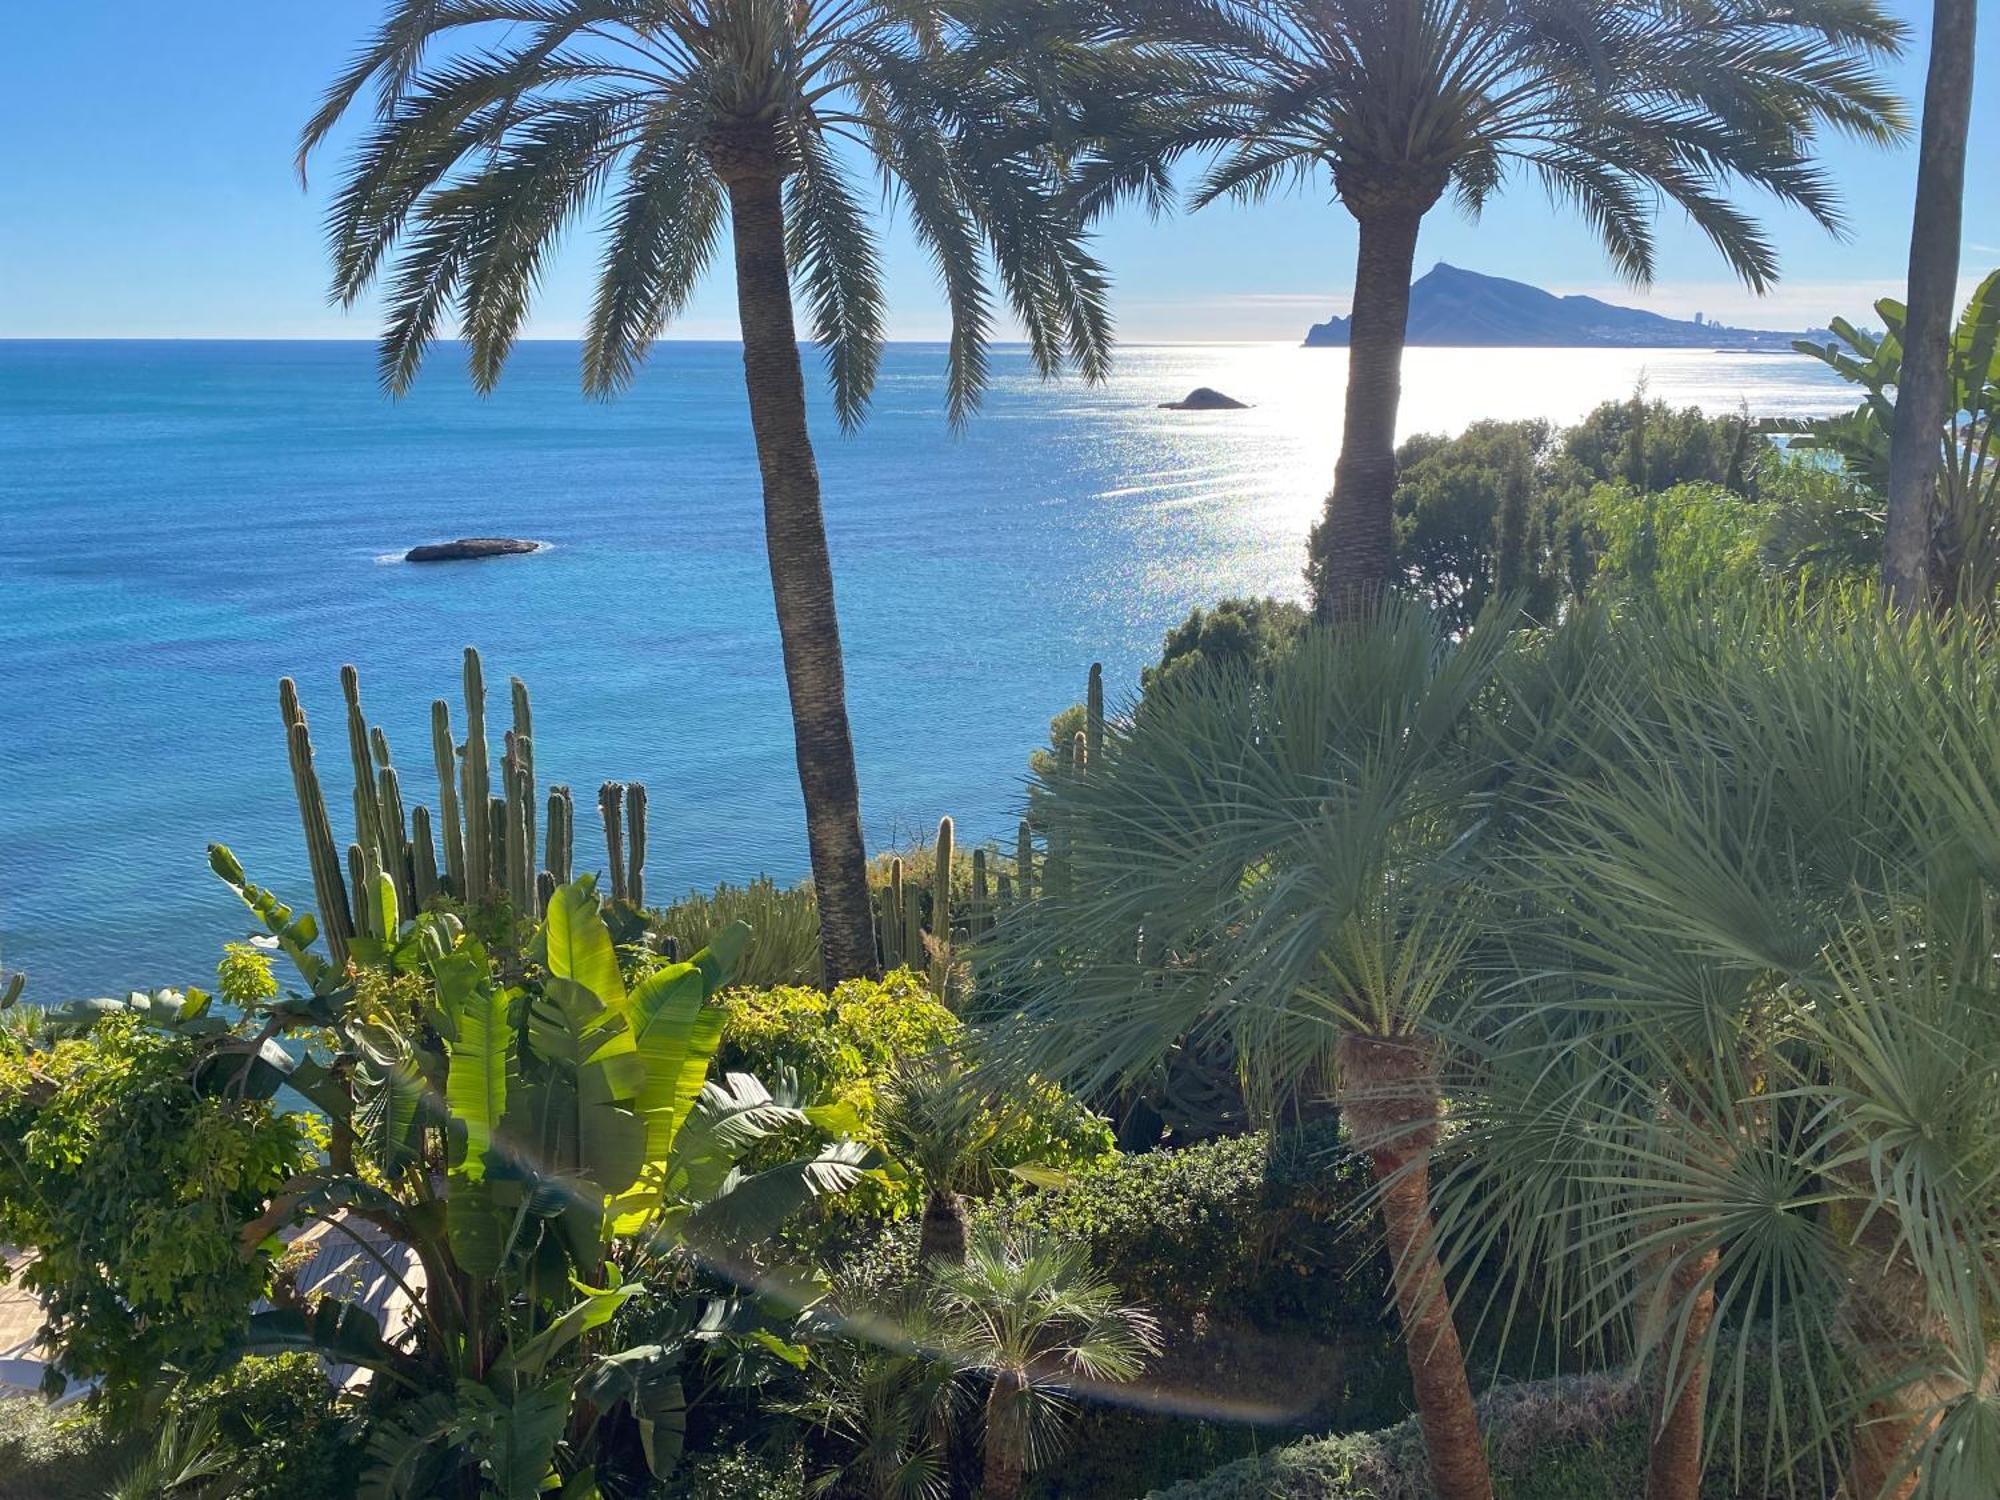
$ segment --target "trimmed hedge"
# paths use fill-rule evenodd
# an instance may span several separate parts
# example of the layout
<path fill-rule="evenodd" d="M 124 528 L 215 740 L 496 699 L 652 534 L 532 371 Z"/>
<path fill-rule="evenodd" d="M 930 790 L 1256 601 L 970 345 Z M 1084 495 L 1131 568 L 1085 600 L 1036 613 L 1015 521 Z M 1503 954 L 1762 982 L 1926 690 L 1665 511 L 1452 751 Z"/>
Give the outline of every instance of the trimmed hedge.
<path fill-rule="evenodd" d="M 1595 1373 L 1502 1386 L 1479 1399 L 1480 1414 L 1492 1468 L 1496 1500 L 1594 1500 L 1644 1494 L 1648 1451 L 1645 1404 L 1634 1384 L 1625 1378 Z M 1147 1500 L 1434 1500 L 1423 1437 L 1413 1416 L 1383 1431 L 1316 1437 L 1231 1463 L 1204 1477 L 1147 1492 Z M 1703 1500 L 1802 1500 L 1818 1491 L 1803 1479 L 1797 1488 L 1740 1481 L 1725 1459 L 1711 1460 L 1702 1488 Z"/>

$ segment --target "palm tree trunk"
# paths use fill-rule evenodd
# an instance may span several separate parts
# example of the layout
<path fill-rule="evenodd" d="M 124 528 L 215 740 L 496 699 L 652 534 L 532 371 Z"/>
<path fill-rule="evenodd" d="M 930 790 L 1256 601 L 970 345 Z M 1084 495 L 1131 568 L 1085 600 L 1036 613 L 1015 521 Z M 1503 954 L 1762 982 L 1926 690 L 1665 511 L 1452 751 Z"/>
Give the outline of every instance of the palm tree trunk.
<path fill-rule="evenodd" d="M 1908 617 L 1922 608 L 1929 586 L 1938 471 L 1945 424 L 1952 417 L 1948 357 L 1958 271 L 1975 34 L 1975 0 L 1935 0 L 1921 137 L 1903 355 L 1891 440 L 1887 529 L 1883 564 L 1884 584 L 1897 611 Z"/>
<path fill-rule="evenodd" d="M 920 1227 L 919 1266 L 926 1266 L 939 1259 L 951 1264 L 963 1264 L 967 1258 L 968 1230 L 963 1199 L 958 1194 L 947 1191 L 932 1191 L 927 1196 Z"/>
<path fill-rule="evenodd" d="M 1325 512 L 1309 543 L 1308 575 L 1321 619 L 1348 619 L 1366 611 L 1394 579 L 1393 500 L 1396 472 L 1394 447 L 1400 396 L 1400 366 L 1406 337 L 1409 296 L 1417 239 L 1424 209 L 1413 204 L 1395 203 L 1358 210 L 1359 248 L 1351 319 L 1342 446 Z"/>
<path fill-rule="evenodd" d="M 1713 1247 L 1703 1253 L 1681 1258 L 1667 1275 L 1665 1317 L 1679 1321 L 1685 1306 L 1685 1321 L 1678 1326 L 1678 1352 L 1674 1360 L 1660 1359 L 1660 1401 L 1663 1409 L 1651 1435 L 1646 1500 L 1699 1500 L 1703 1470 L 1703 1439 L 1709 1370 L 1704 1343 L 1715 1312 L 1713 1278 L 1720 1256 Z"/>
<path fill-rule="evenodd" d="M 1436 1246 L 1429 1194 L 1429 1162 L 1436 1138 L 1440 1099 L 1434 1058 L 1427 1046 L 1410 1038 L 1379 1038 L 1348 1034 L 1338 1043 L 1342 1117 L 1354 1146 L 1368 1154 L 1380 1186 L 1380 1204 L 1407 1361 L 1438 1500 L 1492 1500 L 1493 1490 L 1461 1347 Z"/>
<path fill-rule="evenodd" d="M 746 383 L 763 482 L 766 545 L 781 636 L 820 925 L 825 983 L 877 972 L 855 764 L 845 702 L 843 661 L 817 468 L 809 432 L 785 245 L 781 171 L 773 151 L 769 164 L 734 162 L 727 172 Z"/>
<path fill-rule="evenodd" d="M 1026 1436 L 1020 1398 L 1026 1386 L 1021 1376 L 1008 1370 L 995 1371 L 985 1407 L 984 1436 L 984 1471 L 980 1500 L 1019 1500 L 1024 1481 Z"/>

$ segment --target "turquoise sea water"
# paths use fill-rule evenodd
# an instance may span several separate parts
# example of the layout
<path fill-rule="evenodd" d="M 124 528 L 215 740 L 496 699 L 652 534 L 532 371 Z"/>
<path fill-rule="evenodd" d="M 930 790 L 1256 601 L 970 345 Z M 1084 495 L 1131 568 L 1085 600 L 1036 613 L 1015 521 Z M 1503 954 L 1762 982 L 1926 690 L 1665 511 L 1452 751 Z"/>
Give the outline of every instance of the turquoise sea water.
<path fill-rule="evenodd" d="M 27 969 L 34 1000 L 210 980 L 219 943 L 245 930 L 245 914 L 205 869 L 206 842 L 229 842 L 259 881 L 302 903 L 310 897 L 275 700 L 280 675 L 298 679 L 338 819 L 347 799 L 337 669 L 356 663 L 370 716 L 387 728 L 410 801 L 430 801 L 428 702 L 457 695 L 460 648 L 479 645 L 493 683 L 524 677 L 535 699 L 539 774 L 578 789 L 580 868 L 600 849 L 593 789 L 605 778 L 643 779 L 651 790 L 650 891 L 657 896 L 763 872 L 791 880 L 807 863 L 737 349 L 724 344 L 663 345 L 631 394 L 609 405 L 579 398 L 573 345 L 525 344 L 495 397 L 474 396 L 446 350 L 403 403 L 379 395 L 367 346 L 349 343 L 0 343 L 0 967 Z M 943 423 L 941 347 L 891 347 L 871 422 L 855 437 L 822 423 L 820 447 L 866 819 L 876 847 L 926 832 L 949 811 L 968 840 L 1011 830 L 1026 756 L 1097 658 L 1120 693 L 1189 606 L 1238 592 L 1299 593 L 1302 546 L 1337 452 L 1344 352 L 1263 345 L 1128 348 L 1107 386 L 1042 385 L 1021 350 L 998 350 L 987 408 L 956 438 Z M 1573 418 L 1639 380 L 1665 399 L 1779 415 L 1841 409 L 1851 398 L 1820 366 L 1796 356 L 1637 351 L 1413 350 L 1405 367 L 1405 430 L 1454 430 L 1481 416 Z M 533 557 L 423 568 L 391 560 L 415 542 L 482 533 L 530 536 L 553 544 Z M 1202 383 L 1255 404 L 1243 413 L 1183 414 L 1155 409 Z"/>

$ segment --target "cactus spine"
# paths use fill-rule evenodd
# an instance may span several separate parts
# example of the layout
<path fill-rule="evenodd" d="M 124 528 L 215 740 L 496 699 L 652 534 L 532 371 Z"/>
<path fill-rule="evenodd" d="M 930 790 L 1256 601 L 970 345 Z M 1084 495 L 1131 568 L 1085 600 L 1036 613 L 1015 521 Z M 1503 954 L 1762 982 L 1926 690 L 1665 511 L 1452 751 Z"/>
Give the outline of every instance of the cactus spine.
<path fill-rule="evenodd" d="M 457 755 L 451 731 L 449 705 L 442 699 L 433 701 L 431 713 L 433 755 L 439 790 L 438 804 L 445 864 L 445 876 L 452 892 L 462 898 L 468 896 L 464 832 L 458 793 Z"/>
<path fill-rule="evenodd" d="M 1086 700 L 1086 746 L 1088 763 L 1095 764 L 1101 760 L 1104 746 L 1105 728 L 1103 670 L 1101 663 L 1093 663 L 1089 669 Z"/>
<path fill-rule="evenodd" d="M 644 785 L 635 782 L 627 785 L 625 795 L 628 844 L 628 867 L 626 879 L 626 897 L 634 907 L 644 908 L 644 863 L 646 855 L 647 820 L 647 795 Z"/>
<path fill-rule="evenodd" d="M 949 944 L 952 929 L 951 896 L 951 881 L 955 830 L 952 818 L 948 815 L 940 818 L 936 838 L 932 887 L 931 930 L 939 944 Z"/>
<path fill-rule="evenodd" d="M 624 901 L 626 876 L 623 831 L 623 785 L 614 781 L 607 781 L 600 786 L 599 805 L 606 835 L 608 875 L 611 885 L 611 896 L 614 901 Z"/>

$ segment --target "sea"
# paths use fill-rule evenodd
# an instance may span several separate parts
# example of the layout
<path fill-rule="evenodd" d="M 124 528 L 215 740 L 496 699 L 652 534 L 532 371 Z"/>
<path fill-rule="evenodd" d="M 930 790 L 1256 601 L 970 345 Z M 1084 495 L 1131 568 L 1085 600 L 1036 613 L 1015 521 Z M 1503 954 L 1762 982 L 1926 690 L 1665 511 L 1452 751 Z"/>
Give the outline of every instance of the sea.
<path fill-rule="evenodd" d="M 442 349 L 405 400 L 379 391 L 370 346 L 356 342 L 0 342 L 0 968 L 27 972 L 30 1002 L 212 982 L 220 946 L 248 931 L 248 915 L 206 867 L 206 844 L 228 843 L 257 880 L 303 906 L 311 894 L 278 713 L 278 679 L 297 679 L 339 829 L 348 791 L 338 671 L 356 665 L 368 714 L 387 731 L 409 802 L 433 800 L 427 708 L 440 695 L 458 708 L 461 648 L 483 652 L 497 721 L 511 675 L 532 693 L 539 778 L 577 789 L 579 869 L 602 861 L 594 791 L 607 778 L 648 785 L 652 898 L 756 876 L 795 881 L 808 867 L 738 349 L 730 344 L 662 344 L 630 392 L 609 403 L 582 398 L 574 344 L 524 343 L 492 396 L 474 393 L 454 349 Z M 1039 380 L 1024 349 L 996 349 L 984 408 L 957 433 L 945 421 L 942 345 L 898 344 L 887 349 L 871 416 L 857 433 L 839 431 L 815 369 L 812 395 L 867 832 L 876 849 L 926 838 L 946 813 L 967 842 L 1009 837 L 1022 801 L 1026 757 L 1101 660 L 1115 700 L 1192 606 L 1235 594 L 1302 595 L 1303 540 L 1322 503 L 1338 448 L 1345 351 L 1264 344 L 1125 347 L 1106 383 Z M 1419 349 L 1404 361 L 1403 432 L 1455 431 L 1480 418 L 1574 419 L 1632 391 L 1717 411 L 1803 416 L 1851 407 L 1851 391 L 1801 355 L 1690 350 Z M 518 535 L 547 544 L 532 556 L 426 567 L 399 561 L 412 544 L 471 535 Z M 1161 410 L 1200 384 L 1250 404 L 1238 412 Z"/>

